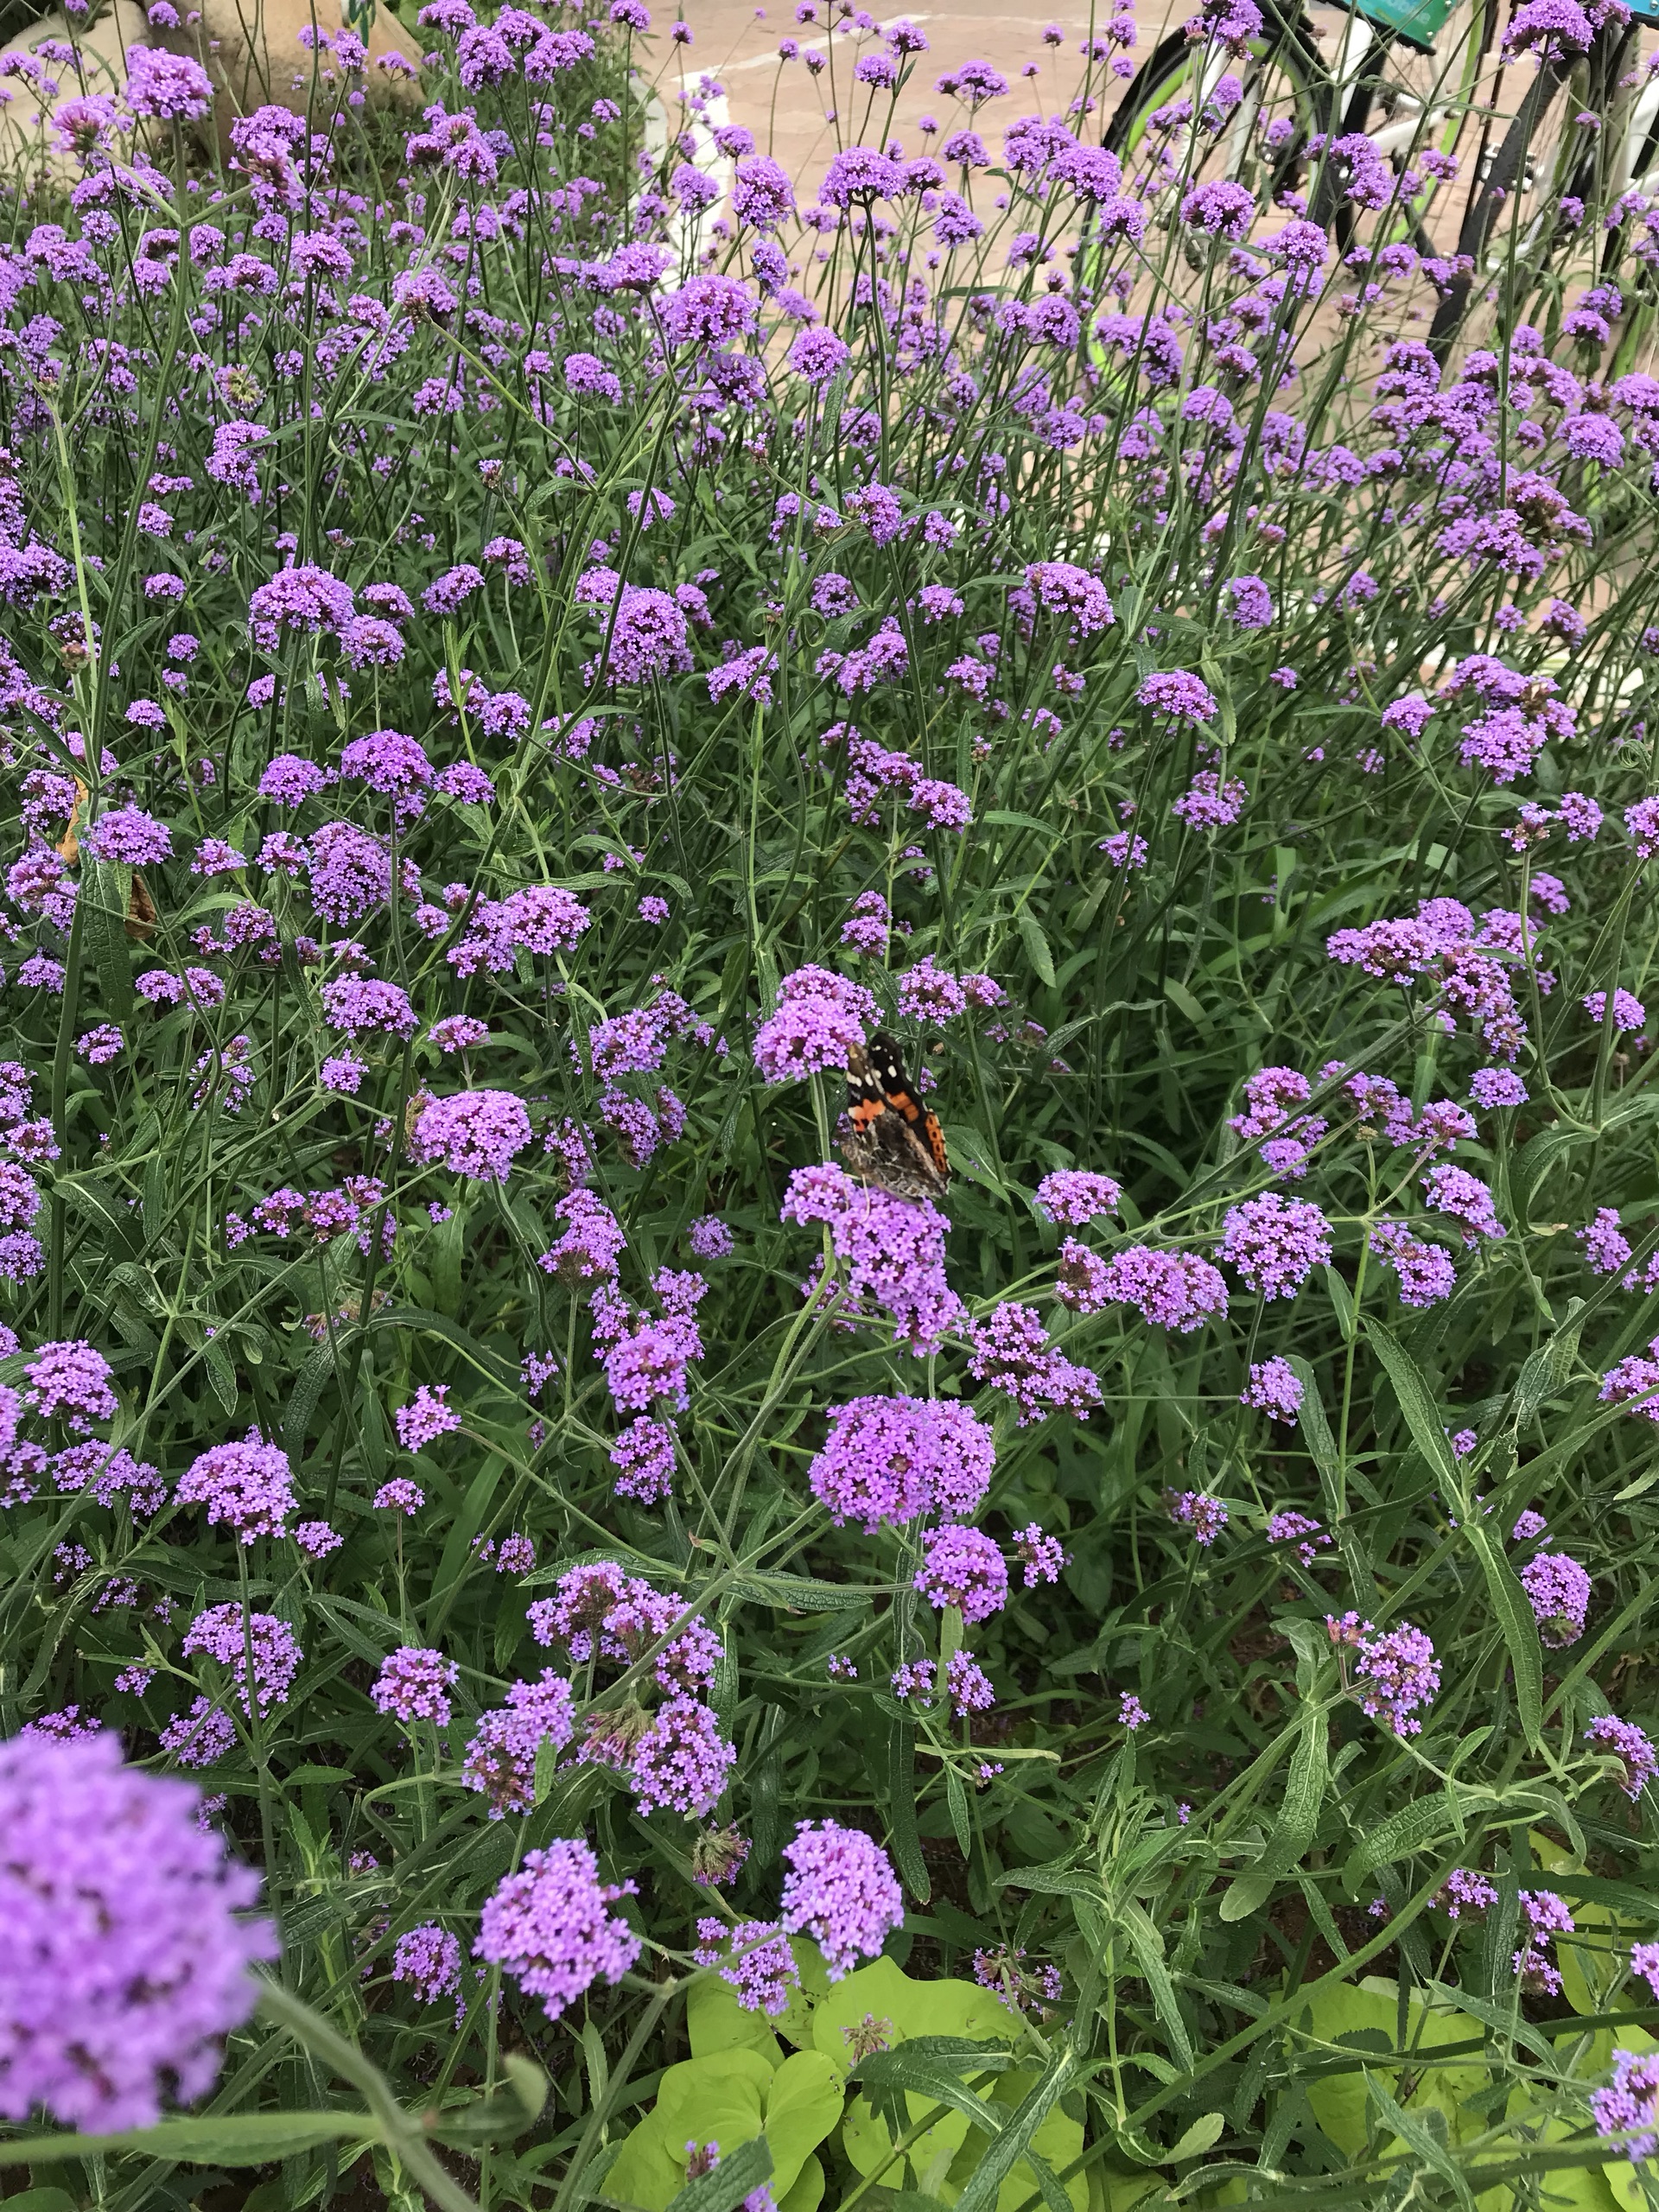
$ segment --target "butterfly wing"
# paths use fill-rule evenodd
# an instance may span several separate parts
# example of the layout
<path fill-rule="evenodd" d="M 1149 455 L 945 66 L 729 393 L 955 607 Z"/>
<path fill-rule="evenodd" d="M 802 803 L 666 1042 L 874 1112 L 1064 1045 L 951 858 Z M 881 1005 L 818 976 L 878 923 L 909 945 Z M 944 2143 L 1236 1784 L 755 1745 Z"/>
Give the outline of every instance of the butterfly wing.
<path fill-rule="evenodd" d="M 940 1198 L 949 1185 L 950 1169 L 938 1116 L 924 1106 L 906 1074 L 896 1045 L 885 1033 L 876 1033 L 868 1048 L 855 1047 L 849 1054 L 847 1128 L 842 1148 L 849 1166 L 866 1179 L 894 1196 L 911 1200 Z"/>

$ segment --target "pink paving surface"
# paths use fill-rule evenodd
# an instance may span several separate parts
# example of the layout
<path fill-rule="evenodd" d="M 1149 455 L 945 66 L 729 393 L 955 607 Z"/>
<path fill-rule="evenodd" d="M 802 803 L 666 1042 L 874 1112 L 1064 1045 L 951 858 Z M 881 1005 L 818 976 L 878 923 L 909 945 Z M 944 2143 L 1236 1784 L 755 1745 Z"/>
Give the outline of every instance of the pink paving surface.
<path fill-rule="evenodd" d="M 761 12 L 739 0 L 684 0 L 683 13 L 693 33 L 693 44 L 678 54 L 688 86 L 706 71 L 725 86 L 731 119 L 751 129 L 761 150 L 770 150 L 798 180 L 814 186 L 838 143 L 875 143 L 896 135 L 912 154 L 925 149 L 920 120 L 931 114 L 947 130 L 967 120 L 965 108 L 934 90 L 939 75 L 970 59 L 985 59 L 1010 80 L 1011 92 L 983 110 L 983 124 L 995 135 L 1018 115 L 1064 111 L 1081 76 L 1080 41 L 1114 10 L 1064 5 L 1046 14 L 1012 14 L 978 1 L 938 12 L 924 8 L 881 15 L 882 27 L 902 21 L 913 24 L 929 41 L 929 51 L 914 57 L 911 77 L 893 104 L 884 92 L 872 107 L 868 89 L 853 82 L 854 41 L 843 33 L 825 35 L 830 6 L 817 0 L 815 22 L 798 22 L 793 4 L 772 5 Z M 814 79 L 802 59 L 779 64 L 779 46 L 785 39 L 822 54 L 834 48 L 830 66 Z M 1164 10 L 1144 7 L 1140 12 L 1141 52 L 1159 36 Z M 658 84 L 670 99 L 678 80 L 675 59 L 660 63 Z M 1052 24 L 1065 35 L 1059 49 L 1044 44 L 1042 33 Z M 1028 82 L 1019 73 L 1033 61 L 1039 73 Z M 1171 11 L 1172 21 L 1184 17 L 1191 7 Z M 874 41 L 866 38 L 855 51 L 868 51 Z"/>

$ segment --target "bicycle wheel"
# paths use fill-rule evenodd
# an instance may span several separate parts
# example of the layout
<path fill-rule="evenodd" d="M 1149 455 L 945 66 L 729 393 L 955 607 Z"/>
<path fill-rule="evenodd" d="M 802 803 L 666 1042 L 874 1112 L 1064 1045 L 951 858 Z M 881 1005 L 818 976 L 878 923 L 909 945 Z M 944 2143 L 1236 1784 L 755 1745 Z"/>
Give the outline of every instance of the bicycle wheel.
<path fill-rule="evenodd" d="M 1274 192 L 1297 186 L 1306 171 L 1308 138 L 1332 128 L 1336 97 L 1307 27 L 1299 20 L 1277 24 L 1239 60 L 1173 35 L 1160 42 L 1132 79 L 1109 125 L 1103 143 L 1123 162 L 1126 188 L 1155 210 L 1142 250 L 1149 281 L 1161 292 L 1179 296 L 1201 291 L 1213 263 L 1230 250 L 1230 243 L 1179 226 L 1179 207 L 1189 191 L 1223 180 L 1244 187 L 1256 200 L 1252 227 L 1279 228 L 1287 217 L 1272 203 Z M 1227 78 L 1236 85 L 1239 96 L 1222 112 Z"/>
<path fill-rule="evenodd" d="M 1601 235 L 1599 219 L 1619 154 L 1608 120 L 1632 35 L 1628 32 L 1597 43 L 1584 58 L 1545 62 L 1529 86 L 1470 203 L 1459 238 L 1458 252 L 1468 265 L 1447 287 L 1431 324 L 1429 344 L 1443 363 L 1457 340 L 1476 345 L 1522 320 L 1535 319 L 1535 303 L 1544 288 L 1557 293 L 1574 257 L 1584 260 L 1586 282 L 1597 270 Z"/>

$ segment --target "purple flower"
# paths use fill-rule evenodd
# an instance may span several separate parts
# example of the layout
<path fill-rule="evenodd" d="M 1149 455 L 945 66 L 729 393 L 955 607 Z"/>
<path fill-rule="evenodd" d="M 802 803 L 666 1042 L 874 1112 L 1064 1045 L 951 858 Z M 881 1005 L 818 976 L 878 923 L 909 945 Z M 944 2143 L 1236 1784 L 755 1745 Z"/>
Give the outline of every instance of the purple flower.
<path fill-rule="evenodd" d="M 599 1978 L 615 1984 L 639 1957 L 642 1942 L 622 1918 L 606 1910 L 632 1887 L 601 1885 L 597 1860 L 585 1840 L 560 1840 L 527 1853 L 522 1869 L 505 1877 L 484 1905 L 474 1956 L 499 1964 L 528 1995 L 539 1998 L 549 2018 L 555 2020 Z"/>
<path fill-rule="evenodd" d="M 1659 2053 L 1638 2053 L 1614 2050 L 1612 2082 L 1595 2091 L 1591 2102 L 1597 2132 L 1603 2137 L 1628 2136 L 1624 2149 L 1632 2164 L 1651 2158 L 1659 2147 Z M 1529 9 L 1549 4 L 1549 0 L 1529 0 Z"/>
<path fill-rule="evenodd" d="M 1419 1707 L 1427 1706 L 1439 1691 L 1440 1675 L 1431 1640 L 1408 1621 L 1385 1633 L 1375 1633 L 1367 1622 L 1360 1630 L 1354 1672 L 1361 1688 L 1362 1710 L 1400 1736 L 1421 1733 L 1421 1721 L 1413 1717 Z"/>
<path fill-rule="evenodd" d="M 305 855 L 313 905 L 322 918 L 342 927 L 357 922 L 386 902 L 391 892 L 391 865 L 385 848 L 377 840 L 348 822 L 334 821 L 323 823 L 310 839 Z"/>
<path fill-rule="evenodd" d="M 1147 1710 L 1137 1696 L 1128 1692 L 1122 1692 L 1120 1695 L 1116 1718 L 1118 1724 L 1132 1733 L 1148 1723 L 1151 1717 Z"/>
<path fill-rule="evenodd" d="M 830 1981 L 840 1980 L 861 1958 L 880 1956 L 886 1934 L 903 1925 L 903 1896 L 885 1852 L 866 1834 L 828 1821 L 801 1823 L 783 1855 L 790 1869 L 783 1883 L 780 1916 L 785 1931 L 811 1936 L 823 1952 Z"/>
<path fill-rule="evenodd" d="M 279 753 L 273 757 L 262 775 L 257 787 L 260 797 L 292 810 L 300 806 L 306 798 L 327 787 L 330 779 L 327 772 L 298 754 Z"/>
<path fill-rule="evenodd" d="M 1433 1902 L 1453 1921 L 1459 1919 L 1464 1912 L 1485 1912 L 1499 1902 L 1499 1891 L 1484 1875 L 1469 1870 L 1453 1869 L 1436 1895 Z"/>
<path fill-rule="evenodd" d="M 844 1325 L 874 1321 L 880 1313 L 889 1315 L 895 1334 L 918 1353 L 936 1351 L 946 1331 L 963 1320 L 963 1308 L 945 1279 L 944 1261 L 946 1219 L 930 1202 L 907 1202 L 856 1181 L 838 1166 L 825 1164 L 793 1172 L 779 1212 L 783 1219 L 802 1224 L 826 1224 L 841 1270 L 841 1287 L 835 1311 Z M 822 1271 L 822 1261 L 816 1264 L 807 1288 L 814 1287 Z"/>
<path fill-rule="evenodd" d="M 993 1683 L 970 1654 L 963 1649 L 952 1653 L 944 1668 L 944 1688 L 951 1701 L 952 1712 L 957 1718 L 966 1718 L 970 1713 L 991 1710 L 996 1700 Z"/>
<path fill-rule="evenodd" d="M 1198 1255 L 1145 1246 L 1129 1246 L 1111 1255 L 1099 1288 L 1102 1301 L 1134 1306 L 1147 1323 L 1187 1334 L 1198 1330 L 1211 1315 L 1224 1316 L 1229 1306 L 1224 1281 L 1212 1265 Z"/>
<path fill-rule="evenodd" d="M 1613 1027 L 1617 1030 L 1626 1033 L 1641 1030 L 1645 1021 L 1645 1010 L 1642 1003 L 1627 991 L 1618 988 L 1613 994 Z M 1598 991 L 1587 995 L 1581 1002 L 1585 1009 L 1599 1025 L 1605 1019 L 1607 1003 L 1605 992 Z"/>
<path fill-rule="evenodd" d="M 759 302 L 754 293 L 737 280 L 716 274 L 692 277 L 685 285 L 663 296 L 658 306 L 664 328 L 671 344 L 723 347 L 757 327 Z"/>
<path fill-rule="evenodd" d="M 461 1987 L 461 1953 L 458 1938 L 435 1923 L 423 1923 L 399 1936 L 394 1948 L 391 1976 L 395 1982 L 410 1984 L 419 2000 L 429 2003 L 454 1994 Z"/>
<path fill-rule="evenodd" d="M 1424 1179 L 1424 1203 L 1429 1209 L 1445 1213 L 1459 1224 L 1465 1245 L 1473 1245 L 1482 1237 L 1501 1238 L 1508 1232 L 1496 1216 L 1494 1197 L 1489 1186 L 1464 1169 L 1446 1162 L 1429 1168 Z"/>
<path fill-rule="evenodd" d="M 387 796 L 404 795 L 424 788 L 432 782 L 434 771 L 424 750 L 416 741 L 395 730 L 384 728 L 346 744 L 340 756 L 340 775 L 346 780 L 361 782 L 378 793 Z"/>
<path fill-rule="evenodd" d="M 869 1535 L 882 1524 L 895 1525 L 928 1513 L 964 1519 L 976 1511 L 988 1488 L 995 1457 L 991 1429 L 959 1400 L 936 1401 L 871 1395 L 829 1409 L 830 1438 L 810 1464 L 807 1476 L 813 1495 L 838 1524 L 853 1520 Z"/>
<path fill-rule="evenodd" d="M 1486 1068 L 1476 1071 L 1471 1079 L 1470 1096 L 1475 1104 L 1484 1109 L 1514 1107 L 1528 1103 L 1529 1094 L 1524 1084 L 1512 1071 L 1502 1068 Z"/>
<path fill-rule="evenodd" d="M 413 1035 L 420 1022 L 404 989 L 385 981 L 347 976 L 323 985 L 321 1001 L 329 1024 L 353 1036 L 377 1031 L 404 1039 Z"/>
<path fill-rule="evenodd" d="M 1330 1547 L 1332 1540 L 1318 1520 L 1294 1509 L 1274 1513 L 1269 1518 L 1266 1531 L 1269 1542 L 1294 1543 L 1303 1566 L 1311 1567 L 1315 1562 L 1318 1548 Z"/>
<path fill-rule="evenodd" d="M 461 1415 L 448 1405 L 448 1384 L 418 1386 L 410 1402 L 395 1412 L 394 1421 L 400 1446 L 406 1451 L 416 1452 L 442 1435 L 455 1432 L 461 1427 Z"/>
<path fill-rule="evenodd" d="M 119 1407 L 111 1387 L 112 1371 L 105 1357 L 83 1339 L 48 1341 L 40 1345 L 24 1367 L 22 1402 L 43 1420 L 63 1419 L 73 1432 L 86 1435 L 92 1422 L 114 1419 Z"/>
<path fill-rule="evenodd" d="M 487 1041 L 490 1034 L 487 1023 L 474 1016 L 457 1015 L 444 1018 L 433 1023 L 428 1033 L 428 1040 L 443 1053 L 452 1053 L 469 1049 Z"/>
<path fill-rule="evenodd" d="M 1249 1382 L 1240 1397 L 1241 1403 L 1268 1413 L 1272 1418 L 1294 1427 L 1304 1395 L 1304 1384 L 1283 1357 L 1274 1357 L 1262 1363 L 1250 1364 Z"/>
<path fill-rule="evenodd" d="M 283 634 L 308 634 L 338 631 L 353 618 L 355 611 L 352 590 L 327 571 L 313 564 L 287 566 L 251 594 L 249 605 L 250 626 L 256 643 L 266 651 L 276 652 Z"/>
<path fill-rule="evenodd" d="M 1630 1957 L 1630 1971 L 1635 1975 L 1646 1980 L 1656 2001 L 1659 2001 L 1659 1943 L 1649 1942 L 1632 1945 Z"/>
<path fill-rule="evenodd" d="M 620 405 L 623 397 L 622 387 L 615 374 L 592 353 L 578 352 L 568 355 L 561 365 L 567 388 L 579 397 L 603 398 L 610 404 Z"/>
<path fill-rule="evenodd" d="M 1216 772 L 1205 770 L 1196 774 L 1189 789 L 1173 802 L 1170 811 L 1196 831 L 1230 827 L 1239 817 L 1249 795 L 1246 786 L 1238 779 L 1230 779 L 1224 785 Z"/>
<path fill-rule="evenodd" d="M 128 48 L 126 99 L 133 114 L 169 120 L 194 120 L 207 116 L 213 105 L 213 84 L 201 65 L 188 58 L 142 45 Z"/>
<path fill-rule="evenodd" d="M 458 612 L 468 598 L 484 587 L 485 580 L 481 571 L 472 563 L 461 563 L 448 570 L 422 593 L 422 604 L 426 612 L 442 617 Z"/>
<path fill-rule="evenodd" d="M 411 1147 L 414 1155 L 429 1163 L 440 1162 L 451 1172 L 482 1180 L 505 1181 L 514 1157 L 531 1141 L 532 1133 L 527 1109 L 514 1092 L 481 1089 L 428 1102 L 416 1121 Z"/>
<path fill-rule="evenodd" d="M 461 1770 L 463 1786 L 486 1795 L 491 1820 L 500 1819 L 507 1812 L 529 1812 L 534 1807 L 537 1756 L 543 1743 L 550 1744 L 556 1752 L 568 1745 L 574 1732 L 573 1698 L 569 1681 L 549 1668 L 534 1681 L 516 1681 L 509 1686 L 505 1707 L 484 1711 L 467 1749 Z"/>
<path fill-rule="evenodd" d="M 279 1446 L 265 1443 L 256 1428 L 243 1441 L 227 1441 L 199 1454 L 181 1478 L 176 1495 L 179 1503 L 205 1503 L 210 1526 L 225 1522 L 243 1545 L 260 1535 L 282 1535 L 296 1503 L 292 1469 L 287 1454 Z"/>
<path fill-rule="evenodd" d="M 1623 1762 L 1624 1772 L 1621 1786 L 1631 1801 L 1638 1800 L 1644 1786 L 1659 1770 L 1659 1755 L 1647 1734 L 1638 1726 L 1611 1714 L 1596 1717 L 1585 1732 L 1585 1739 Z"/>
<path fill-rule="evenodd" d="M 688 1231 L 688 1242 L 693 1255 L 700 1259 L 708 1260 L 729 1256 L 734 1249 L 734 1242 L 731 1230 L 718 1216 L 706 1215 L 692 1222 Z"/>
<path fill-rule="evenodd" d="M 1270 626 L 1274 618 L 1274 603 L 1265 580 L 1253 575 L 1230 578 L 1226 588 L 1230 603 L 1228 611 L 1235 623 L 1245 631 L 1258 631 Z M 1325 243 L 1324 233 L 1317 232 L 1322 259 Z"/>
<path fill-rule="evenodd" d="M 1023 1582 L 1027 1588 L 1035 1587 L 1039 1582 L 1056 1582 L 1069 1557 L 1058 1539 L 1047 1535 L 1034 1521 L 1015 1533 L 1013 1541 L 1014 1553 L 1023 1562 Z"/>
<path fill-rule="evenodd" d="M 866 1043 L 864 1023 L 875 1018 L 876 1004 L 873 995 L 861 986 L 823 969 L 808 966 L 785 976 L 779 986 L 776 1011 L 756 1030 L 753 1050 L 757 1066 L 769 1082 L 793 1081 L 813 1071 L 845 1071 L 849 1050 Z"/>
<path fill-rule="evenodd" d="M 1288 1199 L 1271 1191 L 1230 1210 L 1224 1217 L 1220 1256 L 1236 1269 L 1244 1283 L 1268 1300 L 1294 1296 L 1316 1266 L 1329 1263 L 1332 1253 L 1329 1224 L 1319 1208 L 1307 1201 Z"/>
<path fill-rule="evenodd" d="M 1228 1510 L 1220 1499 L 1205 1493 L 1189 1491 L 1178 1493 L 1172 1491 L 1166 1494 L 1166 1502 L 1173 1521 L 1189 1528 L 1196 1543 L 1208 1548 L 1230 1521 Z"/>
<path fill-rule="evenodd" d="M 1402 1303 L 1412 1307 L 1425 1307 L 1449 1296 L 1456 1285 L 1455 1271 L 1450 1258 L 1443 1250 L 1413 1236 L 1404 1224 L 1383 1219 L 1375 1224 L 1367 1240 L 1371 1255 L 1396 1268 Z"/>
<path fill-rule="evenodd" d="M 171 831 L 163 824 L 134 805 L 124 805 L 99 815 L 80 835 L 81 849 L 94 859 L 137 868 L 157 864 L 169 857 L 173 849 Z"/>
<path fill-rule="evenodd" d="M 412 1480 L 398 1477 L 382 1484 L 374 1492 L 372 1503 L 374 1509 L 401 1512 L 410 1518 L 425 1504 L 424 1492 Z"/>
<path fill-rule="evenodd" d="M 1084 1226 L 1095 1218 L 1116 1213 L 1122 1203 L 1122 1187 L 1109 1176 L 1089 1171 L 1060 1170 L 1045 1176 L 1038 1185 L 1035 1202 L 1039 1211 L 1052 1221 L 1075 1227 Z"/>
<path fill-rule="evenodd" d="M 632 1421 L 621 1433 L 607 1456 L 619 1471 L 613 1486 L 616 1494 L 646 1504 L 660 1502 L 672 1494 L 677 1432 L 671 1424 L 642 1416 Z"/>
<path fill-rule="evenodd" d="M 304 1655 L 289 1625 L 271 1614 L 247 1611 L 239 1602 L 213 1605 L 194 1616 L 182 1643 L 183 1654 L 202 1653 L 230 1669 L 237 1678 L 238 1694 L 244 1710 L 251 1716 L 249 1686 L 250 1651 L 254 1700 L 261 1714 L 286 1700 Z"/>
<path fill-rule="evenodd" d="M 737 161 L 731 195 L 732 212 L 737 221 L 765 234 L 777 230 L 795 213 L 795 198 L 788 170 L 766 156 L 752 155 Z"/>
<path fill-rule="evenodd" d="M 1576 1641 L 1583 1634 L 1592 1593 L 1591 1578 L 1580 1564 L 1565 1554 L 1540 1552 L 1521 1569 L 1519 1577 L 1538 1621 L 1541 1639 L 1548 1648 L 1562 1648 Z"/>
<path fill-rule="evenodd" d="M 311 1520 L 298 1523 L 293 1533 L 296 1544 L 312 1559 L 321 1559 L 343 1546 L 344 1539 L 327 1521 Z"/>
<path fill-rule="evenodd" d="M 1024 1427 L 1055 1410 L 1069 1410 L 1082 1421 L 1100 1401 L 1100 1382 L 1093 1372 L 1072 1362 L 1051 1345 L 1040 1315 L 1032 1307 L 1012 1300 L 998 1304 L 984 1321 L 973 1324 L 969 1333 L 972 1353 L 969 1369 L 974 1378 L 1005 1393 L 1019 1409 L 1018 1426 Z"/>
<path fill-rule="evenodd" d="M 220 2070 L 223 2037 L 248 2019 L 257 1996 L 250 1966 L 278 1954 L 272 1925 L 237 1916 L 257 1899 L 257 1876 L 226 1857 L 222 1840 L 197 1823 L 198 1793 L 181 1782 L 124 1767 L 116 1736 L 104 1732 L 65 1742 L 25 1735 L 0 1746 L 0 1912 L 8 1932 L 8 1967 L 0 1988 L 0 2114 L 19 2123 L 42 2108 L 61 2125 L 93 2133 L 154 2126 L 166 2094 L 188 2103 L 207 2093 Z"/>
<path fill-rule="evenodd" d="M 227 1713 L 206 1696 L 198 1696 L 186 1713 L 175 1716 L 161 1732 L 161 1747 L 185 1765 L 200 1767 L 211 1766 L 229 1751 L 235 1743 L 235 1727 Z"/>
<path fill-rule="evenodd" d="M 800 1986 L 800 1972 L 781 1925 L 774 1922 L 741 1922 L 728 1931 L 719 1920 L 707 1916 L 697 1921 L 696 1960 L 702 1967 L 719 1967 L 720 1978 L 734 1990 L 741 2008 L 777 2018 L 787 2009 L 792 1991 Z"/>
<path fill-rule="evenodd" d="M 787 365 L 809 384 L 822 385 L 832 380 L 850 356 L 847 343 L 836 333 L 822 327 L 803 330 L 793 341 L 787 356 Z"/>
<path fill-rule="evenodd" d="M 452 1715 L 448 1690 L 459 1679 L 459 1667 L 435 1649 L 400 1645 L 382 1662 L 370 1694 L 378 1711 L 392 1715 L 407 1726 L 420 1719 L 429 1719 L 441 1727 L 448 1725 Z"/>
<path fill-rule="evenodd" d="M 902 166 L 876 149 L 854 145 L 832 156 L 819 191 L 824 207 L 845 209 L 860 203 L 868 207 L 875 199 L 897 197 L 904 191 L 905 178 Z"/>
<path fill-rule="evenodd" d="M 691 1818 L 704 1816 L 713 1811 L 737 1758 L 735 1747 L 722 1737 L 713 1710 L 696 1698 L 681 1694 L 665 1702 L 633 1748 L 628 1771 L 637 1808 L 642 1815 L 664 1806 Z"/>
<path fill-rule="evenodd" d="M 1524 1926 L 1522 1946 L 1512 1955 L 1512 1967 L 1526 1989 L 1534 1993 L 1560 1994 L 1562 1978 L 1550 1960 L 1547 1947 L 1552 1936 L 1574 1932 L 1574 1923 L 1571 1913 L 1559 1895 L 1547 1891 L 1529 1891 L 1522 1890 L 1517 1896 Z"/>
<path fill-rule="evenodd" d="M 1007 1569 L 999 1545 L 981 1530 L 951 1523 L 931 1533 L 923 1541 L 923 1565 L 914 1576 L 914 1586 L 937 1610 L 956 1605 L 966 1623 L 972 1624 L 990 1618 L 1005 1607 L 1008 1592 Z"/>
<path fill-rule="evenodd" d="M 1090 636 L 1112 626 L 1116 618 L 1111 602 L 1101 581 L 1089 571 L 1066 562 L 1049 561 L 1027 566 L 1026 585 L 1043 608 L 1066 620 L 1074 635 Z"/>

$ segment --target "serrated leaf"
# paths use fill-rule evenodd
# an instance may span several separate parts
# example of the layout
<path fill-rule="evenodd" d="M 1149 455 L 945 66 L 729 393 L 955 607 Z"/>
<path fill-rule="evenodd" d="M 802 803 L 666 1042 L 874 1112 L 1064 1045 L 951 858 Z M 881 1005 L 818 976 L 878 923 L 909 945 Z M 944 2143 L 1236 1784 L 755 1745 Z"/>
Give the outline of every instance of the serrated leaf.
<path fill-rule="evenodd" d="M 1141 1974 L 1146 1980 L 1177 2061 L 1185 2071 L 1192 2071 L 1195 2062 L 1185 2021 L 1179 2011 L 1173 1982 L 1165 1962 L 1162 1937 L 1142 1906 L 1132 1901 L 1116 1907 L 1116 1917 L 1127 1937 Z"/>
<path fill-rule="evenodd" d="M 1343 1878 L 1351 1893 L 1359 1880 L 1375 1868 L 1426 1848 L 1432 1842 L 1459 1832 L 1459 1823 L 1446 1792 L 1439 1792 L 1413 1801 L 1383 1821 L 1357 1845 L 1344 1865 Z"/>

